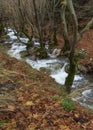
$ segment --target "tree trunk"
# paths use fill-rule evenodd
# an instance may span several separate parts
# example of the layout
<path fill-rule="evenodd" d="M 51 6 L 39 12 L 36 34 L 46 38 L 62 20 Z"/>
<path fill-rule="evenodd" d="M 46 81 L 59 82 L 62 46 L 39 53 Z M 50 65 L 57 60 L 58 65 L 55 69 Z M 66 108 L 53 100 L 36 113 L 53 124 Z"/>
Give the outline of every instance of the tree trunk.
<path fill-rule="evenodd" d="M 72 92 L 71 91 L 71 88 L 73 84 L 75 74 L 77 62 L 78 60 L 74 55 L 74 49 L 70 54 L 69 58 L 70 64 L 69 72 L 67 77 L 65 81 L 66 91 L 68 93 Z"/>

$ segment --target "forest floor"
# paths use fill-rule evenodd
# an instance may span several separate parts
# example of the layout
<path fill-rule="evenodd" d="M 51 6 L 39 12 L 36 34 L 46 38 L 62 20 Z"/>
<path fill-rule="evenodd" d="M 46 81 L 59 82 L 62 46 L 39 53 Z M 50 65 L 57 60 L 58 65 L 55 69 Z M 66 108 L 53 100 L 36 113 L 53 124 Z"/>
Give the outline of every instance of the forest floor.
<path fill-rule="evenodd" d="M 32 68 L 23 61 L 19 61 L 14 58 L 12 58 L 5 53 L 5 49 L 1 45 L 0 48 L 0 130 L 93 130 L 93 112 L 90 110 L 83 107 L 76 103 L 68 100 L 64 91 L 55 81 L 46 74 L 42 72 L 36 70 Z M 93 51 L 92 48 L 91 51 Z"/>

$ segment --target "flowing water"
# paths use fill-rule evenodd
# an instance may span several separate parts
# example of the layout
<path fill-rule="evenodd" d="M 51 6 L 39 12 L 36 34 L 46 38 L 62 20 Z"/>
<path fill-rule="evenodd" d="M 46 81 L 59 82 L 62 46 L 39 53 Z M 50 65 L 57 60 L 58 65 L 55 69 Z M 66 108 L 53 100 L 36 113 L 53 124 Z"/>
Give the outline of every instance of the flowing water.
<path fill-rule="evenodd" d="M 7 28 L 6 30 L 7 34 L 10 38 L 8 42 L 9 43 L 11 44 L 11 47 L 9 51 L 8 50 L 8 54 L 20 60 L 24 60 L 30 65 L 34 68 L 38 70 L 42 69 L 40 68 L 45 68 L 51 71 L 49 72 L 51 73 L 49 73 L 51 77 L 55 79 L 56 82 L 63 85 L 68 74 L 65 71 L 65 66 L 68 64 L 66 59 L 64 58 L 49 58 L 41 60 L 35 60 L 37 61 L 32 60 L 29 58 L 22 59 L 20 53 L 22 51 L 26 50 L 26 46 L 23 44 L 19 42 L 18 43 L 17 37 L 14 32 L 11 28 Z M 81 96 L 75 98 L 72 100 L 78 101 L 83 105 L 88 107 L 92 109 L 93 109 L 93 100 L 92 102 L 93 96 L 93 89 L 86 89 L 88 90 L 84 90 L 81 94 Z M 88 84 L 88 80 L 82 75 L 75 75 L 74 82 L 72 88 L 75 89 L 81 86 L 83 86 Z M 28 38 L 20 37 L 21 41 L 25 42 L 25 43 L 29 40 L 27 39 Z M 7 41 L 6 42 L 7 44 Z M 39 43 L 38 44 L 39 46 Z"/>

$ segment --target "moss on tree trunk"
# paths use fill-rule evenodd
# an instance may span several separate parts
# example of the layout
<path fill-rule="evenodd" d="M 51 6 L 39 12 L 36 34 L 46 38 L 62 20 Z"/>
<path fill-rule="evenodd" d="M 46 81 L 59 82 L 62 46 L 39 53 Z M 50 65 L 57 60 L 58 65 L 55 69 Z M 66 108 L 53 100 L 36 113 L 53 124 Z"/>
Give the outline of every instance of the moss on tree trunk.
<path fill-rule="evenodd" d="M 65 82 L 66 90 L 67 93 L 70 93 L 71 91 L 71 87 L 73 83 L 75 74 L 76 65 L 72 65 L 74 66 L 70 66 L 69 72 Z"/>
<path fill-rule="evenodd" d="M 4 31 L 3 25 L 4 24 L 0 23 L 0 35 L 2 35 L 3 29 Z"/>
<path fill-rule="evenodd" d="M 77 62 L 78 62 L 78 58 L 74 56 L 69 57 L 71 58 L 70 61 L 70 66 L 68 75 L 65 81 L 66 92 L 69 93 L 71 92 L 71 88 L 73 84 L 75 74 L 76 70 Z M 73 59 L 73 57 L 74 57 L 74 58 Z"/>

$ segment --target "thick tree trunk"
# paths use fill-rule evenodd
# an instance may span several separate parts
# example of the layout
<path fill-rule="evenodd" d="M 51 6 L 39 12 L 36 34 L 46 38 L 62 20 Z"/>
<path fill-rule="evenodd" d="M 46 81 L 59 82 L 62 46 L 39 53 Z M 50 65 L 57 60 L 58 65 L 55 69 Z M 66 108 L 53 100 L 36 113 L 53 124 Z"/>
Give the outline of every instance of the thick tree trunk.
<path fill-rule="evenodd" d="M 74 54 L 75 46 L 77 42 L 78 32 L 78 24 L 77 19 L 73 5 L 73 4 L 72 0 L 63 0 L 62 7 L 63 11 L 62 9 L 62 16 L 63 26 L 64 34 L 63 34 L 65 45 L 65 49 L 68 49 L 69 51 L 69 62 L 70 66 L 68 75 L 65 81 L 65 85 L 67 93 L 70 93 L 72 84 L 73 84 L 75 73 L 77 63 L 77 59 L 76 61 Z M 70 37 L 69 39 L 67 24 L 65 11 L 67 7 L 69 11 L 69 13 L 72 17 L 73 23 L 73 34 L 72 41 L 70 41 Z M 71 42 L 71 46 L 70 44 Z"/>
<path fill-rule="evenodd" d="M 70 54 L 69 58 L 70 64 L 69 72 L 67 78 L 66 76 L 65 84 L 66 88 L 66 92 L 69 93 L 71 92 L 71 88 L 73 84 L 75 74 L 76 70 L 76 68 L 78 60 L 74 55 L 74 49 Z"/>

